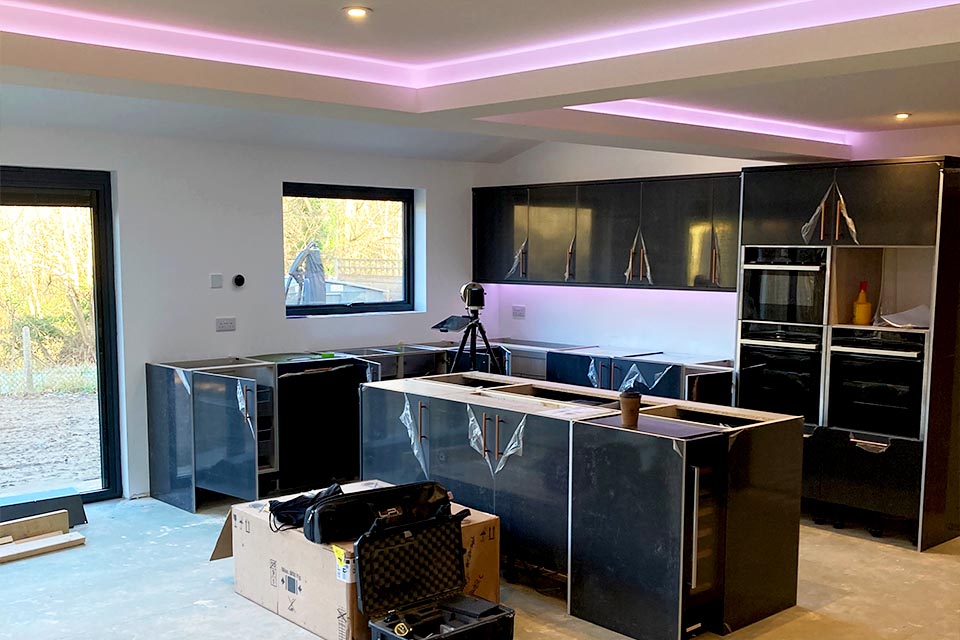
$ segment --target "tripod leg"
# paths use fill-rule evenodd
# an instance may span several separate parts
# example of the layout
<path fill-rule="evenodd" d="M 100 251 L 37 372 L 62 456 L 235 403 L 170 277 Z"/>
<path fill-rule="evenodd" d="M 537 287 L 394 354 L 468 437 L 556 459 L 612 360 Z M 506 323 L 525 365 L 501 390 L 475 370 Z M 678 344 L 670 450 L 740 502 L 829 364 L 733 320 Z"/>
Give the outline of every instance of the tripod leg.
<path fill-rule="evenodd" d="M 455 373 L 458 365 L 463 354 L 470 334 L 474 329 L 472 321 L 465 329 L 461 340 L 452 366 L 447 373 Z"/>
<path fill-rule="evenodd" d="M 500 362 L 492 348 L 489 342 L 483 325 L 478 320 L 477 326 L 484 345 L 494 366 L 494 372 L 498 374 L 503 374 L 504 372 Z"/>

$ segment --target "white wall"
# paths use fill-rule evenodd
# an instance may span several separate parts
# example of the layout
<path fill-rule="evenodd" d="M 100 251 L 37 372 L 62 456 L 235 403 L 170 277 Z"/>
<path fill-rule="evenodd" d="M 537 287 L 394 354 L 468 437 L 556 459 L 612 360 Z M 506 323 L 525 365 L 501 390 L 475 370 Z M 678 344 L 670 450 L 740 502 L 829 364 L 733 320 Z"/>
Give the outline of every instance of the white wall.
<path fill-rule="evenodd" d="M 470 191 L 474 178 L 472 164 L 413 160 L 204 142 L 182 138 L 150 138 L 77 130 L 29 129 L 5 126 L 0 131 L 0 164 L 107 170 L 114 171 L 116 239 L 122 324 L 121 366 L 123 486 L 128 497 L 148 492 L 148 461 L 145 404 L 144 362 L 222 356 L 437 339 L 429 326 L 462 308 L 456 292 L 470 274 Z M 283 181 L 323 182 L 423 189 L 427 200 L 418 213 L 426 223 L 426 289 L 425 312 L 361 317 L 286 319 L 284 314 L 281 201 Z M 227 315 L 237 317 L 236 333 L 214 333 L 214 317 Z M 223 273 L 228 282 L 222 290 L 209 290 L 209 273 Z M 245 274 L 248 283 L 238 291 L 227 280 L 237 273 Z"/>
<path fill-rule="evenodd" d="M 733 358 L 736 330 L 736 293 L 696 292 L 567 287 L 533 287 L 522 285 L 500 285 L 492 288 L 496 307 L 489 306 L 484 321 L 491 333 L 495 331 L 502 337 L 556 341 L 578 344 L 605 345 L 700 354 Z M 743 167 L 770 163 L 723 158 L 557 143 L 545 143 L 498 165 L 477 166 L 477 185 L 518 184 L 738 171 Z M 526 305 L 526 318 L 518 321 L 512 318 L 512 305 Z"/>
<path fill-rule="evenodd" d="M 874 132 L 868 135 L 860 136 L 860 140 L 854 145 L 854 159 L 863 160 L 919 156 L 949 155 L 960 156 L 960 125 L 950 127 L 938 127 L 918 128 L 895 131 Z"/>

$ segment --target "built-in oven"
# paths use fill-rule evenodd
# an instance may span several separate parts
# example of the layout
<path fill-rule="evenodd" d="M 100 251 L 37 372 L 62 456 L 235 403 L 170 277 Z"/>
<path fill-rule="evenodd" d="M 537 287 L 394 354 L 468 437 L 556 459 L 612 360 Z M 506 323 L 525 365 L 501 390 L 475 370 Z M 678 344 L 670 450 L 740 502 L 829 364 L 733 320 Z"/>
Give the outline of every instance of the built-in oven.
<path fill-rule="evenodd" d="M 743 247 L 742 288 L 740 316 L 743 321 L 760 321 L 824 325 L 826 281 L 827 248 L 793 247 Z"/>
<path fill-rule="evenodd" d="M 829 389 L 827 411 L 827 423 L 831 428 L 902 438 L 919 439 L 922 435 L 925 346 L 926 334 L 922 331 L 904 331 L 884 329 L 859 329 L 835 327 L 832 331 L 829 350 Z"/>
<path fill-rule="evenodd" d="M 792 415 L 803 415 L 806 424 L 821 425 L 822 404 L 821 400 L 823 360 L 823 327 L 753 322 L 742 322 L 740 328 L 739 355 L 738 406 L 747 408 Z"/>

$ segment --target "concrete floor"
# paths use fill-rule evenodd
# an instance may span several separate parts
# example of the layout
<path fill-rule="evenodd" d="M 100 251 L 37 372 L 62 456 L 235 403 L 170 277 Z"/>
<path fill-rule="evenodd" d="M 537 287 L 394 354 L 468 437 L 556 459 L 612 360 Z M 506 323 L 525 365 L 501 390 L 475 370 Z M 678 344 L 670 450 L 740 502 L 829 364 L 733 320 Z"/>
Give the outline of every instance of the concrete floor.
<path fill-rule="evenodd" d="M 87 507 L 90 524 L 76 528 L 87 536 L 86 546 L 0 566 L 0 638 L 126 640 L 274 638 L 317 640 L 313 635 L 233 593 L 232 560 L 207 561 L 222 524 L 222 511 L 195 516 L 150 499 L 95 504 Z M 859 534 L 806 525 L 802 526 L 799 606 L 731 635 L 729 640 L 844 640 L 865 639 L 960 640 L 960 539 L 922 555 L 890 542 L 877 542 Z M 564 603 L 523 588 L 504 586 L 504 602 L 517 610 L 515 637 L 519 640 L 550 639 L 611 639 L 623 637 L 564 615 Z"/>

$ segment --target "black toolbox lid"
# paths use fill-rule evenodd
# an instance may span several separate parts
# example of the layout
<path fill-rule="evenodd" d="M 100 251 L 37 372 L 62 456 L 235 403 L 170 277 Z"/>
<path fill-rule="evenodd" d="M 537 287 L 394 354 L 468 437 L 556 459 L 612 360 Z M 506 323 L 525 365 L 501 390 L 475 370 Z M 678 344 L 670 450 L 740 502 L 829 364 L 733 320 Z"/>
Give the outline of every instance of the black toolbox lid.
<path fill-rule="evenodd" d="M 357 571 L 358 606 L 361 612 L 372 619 L 382 618 L 392 611 L 404 611 L 462 593 L 466 583 L 464 571 L 461 526 L 462 517 L 442 515 L 437 517 L 404 526 L 373 530 L 362 536 L 355 544 Z"/>

